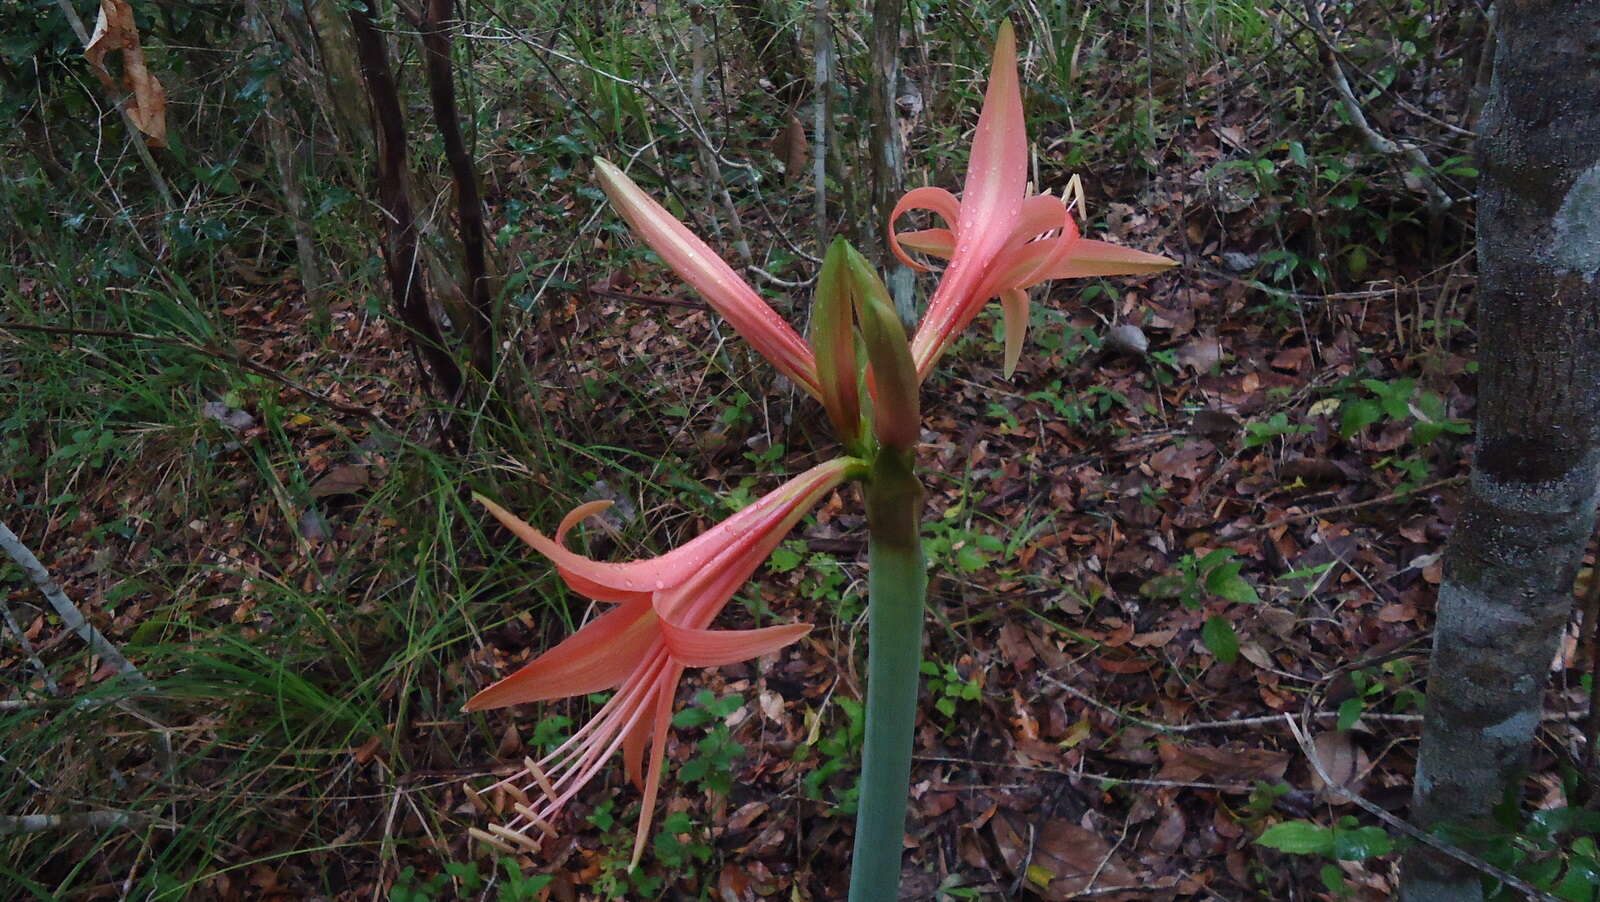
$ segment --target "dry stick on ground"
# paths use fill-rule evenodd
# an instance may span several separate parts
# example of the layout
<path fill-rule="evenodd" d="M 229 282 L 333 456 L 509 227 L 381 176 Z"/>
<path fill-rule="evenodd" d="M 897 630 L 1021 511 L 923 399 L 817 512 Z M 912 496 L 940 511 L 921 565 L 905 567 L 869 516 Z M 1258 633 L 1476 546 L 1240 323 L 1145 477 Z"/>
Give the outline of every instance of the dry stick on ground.
<path fill-rule="evenodd" d="M 112 664 L 136 690 L 153 690 L 155 686 L 95 627 L 89 623 L 38 559 L 4 523 L 0 521 L 0 547 L 23 569 L 52 606 L 67 628 L 77 633 L 95 654 L 104 662 Z M 123 710 L 156 728 L 157 736 L 156 751 L 168 776 L 175 774 L 176 764 L 169 730 L 139 710 L 126 699 L 118 699 L 115 703 Z"/>
<path fill-rule="evenodd" d="M 139 691 L 154 688 L 140 670 L 134 665 L 82 615 L 38 559 L 4 523 L 0 521 L 0 546 L 27 574 L 55 610 L 65 626 L 77 633 L 101 660 L 111 664 Z M 169 731 L 141 713 L 124 699 L 117 702 L 127 712 L 155 726 L 158 731 L 157 751 L 168 774 L 174 773 L 175 767 Z"/>
<path fill-rule="evenodd" d="M 1322 764 L 1315 748 L 1302 728 L 1289 713 L 1282 717 L 1307 760 L 1329 791 L 1328 795 L 1342 796 L 1381 821 L 1387 826 L 1472 868 L 1495 879 L 1512 888 L 1542 902 L 1560 902 L 1559 898 L 1540 890 L 1518 877 L 1458 849 L 1436 838 L 1363 797 L 1330 775 Z"/>
<path fill-rule="evenodd" d="M 4 523 L 0 521 L 0 548 L 24 570 L 61 618 L 64 625 L 78 634 L 96 655 L 114 666 L 133 684 L 140 689 L 149 689 L 151 685 L 138 668 L 134 665 L 87 620 L 61 589 L 38 559 Z"/>
<path fill-rule="evenodd" d="M 1454 476 L 1430 482 L 1402 492 L 1396 492 L 1370 499 L 1327 507 L 1293 514 L 1272 522 L 1255 524 L 1241 528 L 1241 532 L 1247 533 L 1271 529 L 1281 525 L 1338 512 L 1342 512 L 1416 498 L 1419 494 L 1433 489 L 1466 482 L 1467 476 Z"/>
<path fill-rule="evenodd" d="M 457 194 L 457 221 L 463 253 L 464 288 L 469 307 L 468 332 L 473 364 L 483 378 L 492 380 L 494 368 L 495 311 L 487 265 L 483 208 L 476 170 L 461 133 L 456 105 L 449 31 L 452 0 L 427 0 L 424 6 L 421 32 L 430 98 Z"/>
<path fill-rule="evenodd" d="M 250 370 L 339 412 L 372 420 L 381 425 L 387 425 L 383 418 L 368 409 L 340 402 L 314 389 L 301 385 L 276 370 L 239 355 L 204 346 L 181 338 L 115 330 L 44 326 L 0 321 L 0 333 L 11 330 L 66 336 L 92 336 L 147 341 L 178 347 Z"/>
<path fill-rule="evenodd" d="M 164 208 L 168 213 L 176 209 L 173 197 L 158 166 L 145 143 L 142 133 L 134 122 L 120 98 L 111 98 L 121 116 L 127 129 L 130 142 L 146 169 L 155 190 L 162 200 Z M 67 19 L 75 35 L 86 48 L 92 37 L 69 0 L 57 0 L 57 4 Z"/>
<path fill-rule="evenodd" d="M 41 814 L 14 816 L 0 815 L 0 836 L 57 829 L 84 830 L 99 830 L 126 825 L 136 818 L 145 819 L 142 815 L 116 810 L 96 810 L 64 814 Z"/>
<path fill-rule="evenodd" d="M 1093 706 L 1097 707 L 1133 724 L 1164 733 L 1185 733 L 1209 730 L 1273 725 L 1286 715 L 1277 714 L 1182 724 L 1172 724 L 1149 720 L 1126 712 L 1067 684 L 1046 676 L 1045 680 L 1057 688 Z M 1419 723 L 1423 720 L 1421 715 L 1374 712 L 1361 714 L 1359 720 L 1379 722 Z M 1568 722 L 1583 719 L 1589 712 L 1550 712 L 1543 712 L 1542 721 L 1551 723 Z M 1307 711 L 1298 715 L 1310 719 L 1337 719 L 1341 714 L 1337 711 Z"/>
<path fill-rule="evenodd" d="M 1427 194 L 1429 213 L 1435 219 L 1453 205 L 1453 200 L 1432 177 L 1432 166 L 1420 149 L 1408 142 L 1397 143 L 1381 134 L 1369 123 L 1350 85 L 1321 15 L 1317 8 L 1316 0 L 1302 0 L 1311 31 L 1318 43 L 1323 63 L 1351 123 L 1361 132 L 1369 147 L 1377 153 L 1388 156 L 1401 156 L 1415 167 L 1413 173 Z"/>

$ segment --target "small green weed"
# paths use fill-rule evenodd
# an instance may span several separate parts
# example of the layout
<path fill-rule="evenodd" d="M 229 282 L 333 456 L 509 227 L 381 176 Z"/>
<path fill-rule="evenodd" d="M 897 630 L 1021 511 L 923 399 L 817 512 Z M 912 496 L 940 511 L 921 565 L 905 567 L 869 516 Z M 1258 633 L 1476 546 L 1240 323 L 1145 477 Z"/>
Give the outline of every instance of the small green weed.
<path fill-rule="evenodd" d="M 1230 560 L 1237 552 L 1230 548 L 1219 548 L 1197 559 L 1193 553 L 1184 555 L 1170 571 L 1147 580 L 1141 587 L 1141 591 L 1148 599 L 1175 598 L 1187 608 L 1198 609 L 1209 597 L 1237 603 L 1258 603 L 1260 599 L 1255 589 L 1240 574 L 1244 563 Z M 1224 664 L 1232 664 L 1238 656 L 1238 637 L 1230 621 L 1222 614 L 1214 614 L 1206 619 L 1202 627 L 1202 642 Z"/>

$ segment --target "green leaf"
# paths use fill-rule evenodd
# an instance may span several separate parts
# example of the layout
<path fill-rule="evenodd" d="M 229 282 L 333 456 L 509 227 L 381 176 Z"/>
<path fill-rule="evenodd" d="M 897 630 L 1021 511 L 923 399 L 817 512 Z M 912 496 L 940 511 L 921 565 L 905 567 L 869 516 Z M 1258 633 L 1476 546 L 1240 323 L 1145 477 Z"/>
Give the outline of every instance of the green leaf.
<path fill-rule="evenodd" d="M 712 715 L 702 708 L 686 708 L 678 712 L 672 717 L 672 726 L 680 728 L 689 728 L 701 726 L 713 720 Z"/>
<path fill-rule="evenodd" d="M 801 552 L 786 544 L 774 550 L 769 559 L 769 566 L 774 572 L 781 573 L 790 571 L 799 565 L 804 558 Z"/>
<path fill-rule="evenodd" d="M 1339 707 L 1335 730 L 1342 731 L 1350 730 L 1364 711 L 1364 704 L 1362 698 L 1354 697 L 1345 700 Z"/>
<path fill-rule="evenodd" d="M 964 572 L 975 572 L 984 568 L 988 562 L 984 554 L 971 544 L 965 544 L 956 552 L 956 562 Z"/>
<path fill-rule="evenodd" d="M 1202 628 L 1202 639 L 1206 647 L 1221 661 L 1226 664 L 1233 664 L 1238 658 L 1238 638 L 1230 621 L 1219 615 L 1214 615 L 1206 620 Z"/>
<path fill-rule="evenodd" d="M 1207 589 L 1214 595 L 1234 602 L 1254 604 L 1259 603 L 1260 599 L 1253 587 L 1236 573 L 1230 573 L 1219 579 L 1213 579 L 1214 574 L 1207 577 Z M 1230 563 L 1229 567 L 1238 567 Z"/>
<path fill-rule="evenodd" d="M 1343 405 L 1340 432 L 1342 438 L 1349 438 L 1382 418 L 1383 412 L 1381 408 L 1376 402 L 1369 400 L 1349 401 Z"/>
<path fill-rule="evenodd" d="M 1324 885 L 1330 892 L 1342 896 L 1345 890 L 1345 882 L 1342 873 L 1336 865 L 1330 863 L 1323 866 L 1319 873 L 1320 878 Z"/>
<path fill-rule="evenodd" d="M 1393 850 L 1393 840 L 1386 831 L 1376 825 L 1352 829 L 1336 829 L 1332 831 L 1333 846 L 1332 853 L 1333 857 L 1343 860 L 1358 860 L 1390 854 Z"/>
<path fill-rule="evenodd" d="M 1256 839 L 1257 844 L 1291 854 L 1328 854 L 1334 849 L 1333 830 L 1307 821 L 1287 821 L 1271 826 Z"/>

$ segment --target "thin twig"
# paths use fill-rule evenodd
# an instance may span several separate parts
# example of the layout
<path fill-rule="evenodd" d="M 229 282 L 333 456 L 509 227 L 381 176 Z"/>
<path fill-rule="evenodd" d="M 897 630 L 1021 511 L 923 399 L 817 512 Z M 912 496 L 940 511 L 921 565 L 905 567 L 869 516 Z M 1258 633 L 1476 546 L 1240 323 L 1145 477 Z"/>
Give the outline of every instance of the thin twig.
<path fill-rule="evenodd" d="M 1173 724 L 1145 719 L 1121 710 L 1061 681 L 1045 675 L 1045 681 L 1075 697 L 1131 723 L 1163 733 L 1186 733 L 1217 729 L 1229 729 L 1273 725 L 1286 714 L 1274 714 L 1182 724 Z M 1420 723 L 1423 719 L 1422 715 L 1394 713 L 1368 712 L 1360 715 L 1359 720 L 1398 723 Z M 1588 715 L 1587 711 L 1547 711 L 1542 714 L 1542 721 L 1548 723 L 1580 721 Z M 1337 711 L 1306 711 L 1295 715 L 1309 719 L 1337 719 L 1341 713 Z"/>
<path fill-rule="evenodd" d="M 1464 864 L 1542 902 L 1559 902 L 1558 898 L 1542 891 L 1516 876 L 1448 844 L 1364 798 L 1340 781 L 1333 778 L 1323 766 L 1313 745 L 1293 716 L 1284 713 L 1283 718 L 1305 757 L 1324 784 L 1388 826 L 1419 842 L 1439 851 Z"/>
<path fill-rule="evenodd" d="M 1271 529 L 1281 525 L 1338 512 L 1342 512 L 1411 499 L 1420 493 L 1467 481 L 1465 474 L 1433 481 L 1401 492 L 1395 492 L 1362 501 L 1346 503 L 1310 511 L 1299 512 L 1271 522 L 1252 524 L 1241 528 L 1240 532 L 1247 533 Z"/>
<path fill-rule="evenodd" d="M 1039 772 L 1113 784 L 1124 784 L 1149 787 L 1194 789 L 1241 793 L 1251 792 L 1254 786 L 1246 784 L 1226 784 L 1198 781 L 1122 777 L 1086 771 L 1079 768 L 1064 770 L 1059 766 L 1032 765 L 997 761 L 985 761 L 949 756 L 913 755 L 913 761 L 956 764 L 974 767 L 986 767 Z M 973 789 L 977 787 L 950 784 L 949 789 Z"/>

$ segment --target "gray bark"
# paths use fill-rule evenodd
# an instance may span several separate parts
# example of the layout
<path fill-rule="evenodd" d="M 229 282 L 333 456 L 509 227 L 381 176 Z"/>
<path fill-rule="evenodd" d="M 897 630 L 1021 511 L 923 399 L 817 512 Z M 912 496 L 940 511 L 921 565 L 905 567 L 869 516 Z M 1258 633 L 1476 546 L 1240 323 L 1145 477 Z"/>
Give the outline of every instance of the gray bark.
<path fill-rule="evenodd" d="M 1480 379 L 1477 448 L 1466 504 L 1447 546 L 1423 736 L 1415 782 L 1412 819 L 1423 826 L 1483 823 L 1507 790 L 1517 788 L 1539 714 L 1546 676 L 1571 604 L 1572 583 L 1593 526 L 1600 470 L 1600 109 L 1600 4 L 1515 0 L 1501 5 L 1491 98 L 1481 125 L 1478 152 L 1482 174 L 1478 214 Z M 1409 902 L 1482 899 L 1477 873 L 1429 849 L 1410 852 L 1402 867 L 1402 897 Z"/>
<path fill-rule="evenodd" d="M 815 93 L 813 111 L 813 148 L 814 216 L 817 235 L 817 253 L 820 258 L 825 252 L 831 237 L 831 229 L 827 218 L 826 163 L 830 137 L 829 132 L 832 53 L 832 23 L 828 0 L 813 0 L 812 7 L 815 44 L 814 63 Z"/>
<path fill-rule="evenodd" d="M 899 77 L 899 48 L 903 0 L 874 0 L 872 11 L 870 86 L 869 106 L 871 121 L 872 203 L 870 234 L 873 240 L 866 246 L 885 249 L 877 258 L 884 270 L 897 313 L 908 329 L 916 327 L 917 315 L 913 299 L 914 273 L 887 252 L 888 217 L 904 188 L 904 152 L 896 105 Z"/>

